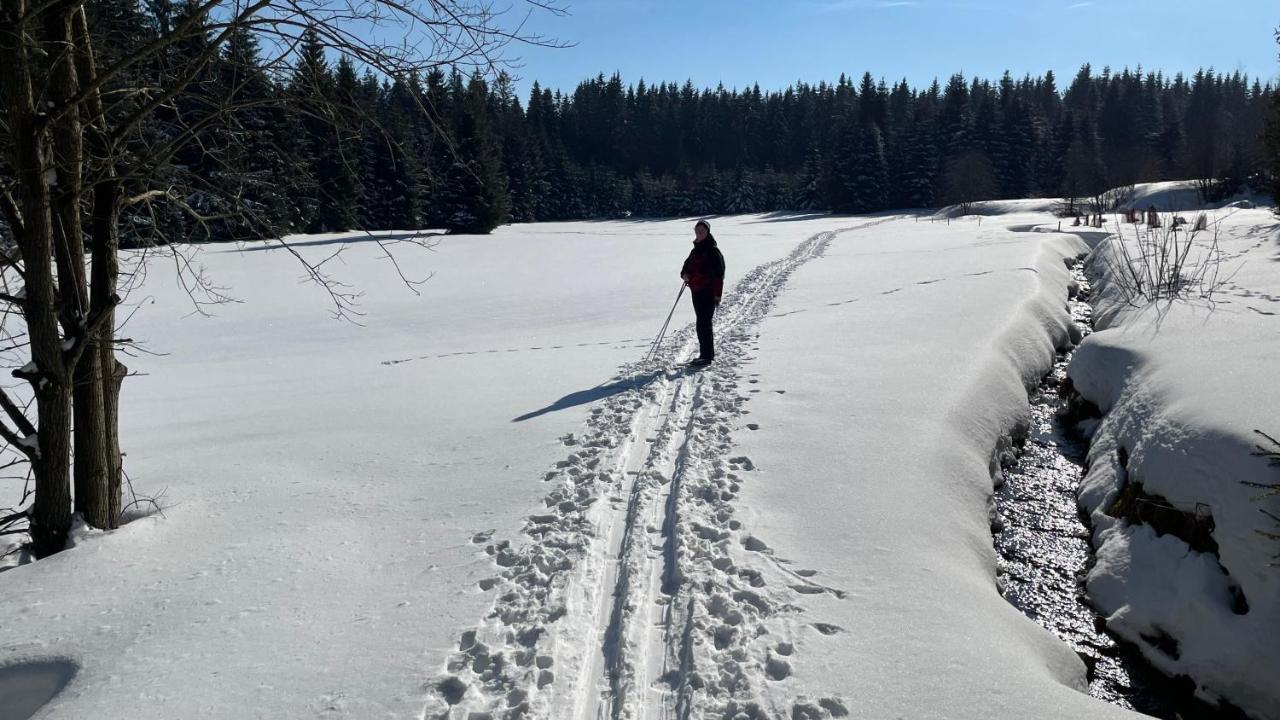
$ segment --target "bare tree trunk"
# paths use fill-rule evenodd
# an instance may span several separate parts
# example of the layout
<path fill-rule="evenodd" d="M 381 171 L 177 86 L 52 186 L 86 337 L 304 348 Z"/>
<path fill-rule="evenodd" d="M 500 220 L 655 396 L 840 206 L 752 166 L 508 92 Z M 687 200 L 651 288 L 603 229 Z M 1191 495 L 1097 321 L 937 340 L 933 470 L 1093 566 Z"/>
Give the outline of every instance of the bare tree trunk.
<path fill-rule="evenodd" d="M 120 300 L 116 292 L 119 272 L 118 259 L 119 242 L 118 226 L 122 189 L 120 181 L 114 175 L 96 185 L 94 196 L 91 295 L 91 316 L 95 318 L 92 337 L 93 346 L 89 351 L 95 361 L 94 365 L 99 373 L 94 382 L 103 401 L 101 434 L 97 436 L 105 462 L 105 492 L 113 527 L 118 523 L 121 507 L 122 457 L 119 444 L 118 413 L 120 389 L 128 368 L 117 360 L 114 347 L 115 309 Z"/>
<path fill-rule="evenodd" d="M 122 464 L 118 430 L 119 393 L 127 368 L 115 358 L 114 342 L 119 268 L 119 221 L 124 192 L 116 168 L 113 152 L 106 139 L 106 119 L 100 93 L 92 92 L 86 100 L 87 118 L 86 128 L 89 146 L 98 164 L 91 208 L 92 267 L 89 288 L 90 348 L 87 355 L 93 369 L 92 384 L 98 388 L 94 398 L 101 398 L 101 424 L 94 427 L 95 458 L 103 462 L 103 491 L 110 527 L 116 527 L 121 516 Z M 81 83 L 93 83 L 97 77 L 92 42 L 83 5 L 75 13 L 73 31 L 75 40 L 77 68 Z"/>
<path fill-rule="evenodd" d="M 6 103 L 15 174 L 19 187 L 22 226 L 16 233 L 24 261 L 25 296 L 22 304 L 30 340 L 32 364 L 14 374 L 31 382 L 36 395 L 38 429 L 36 446 L 25 448 L 32 460 L 35 494 L 30 523 L 34 551 L 39 557 L 62 550 L 71 521 L 70 470 L 71 389 L 62 351 L 55 284 L 51 263 L 54 231 L 50 184 L 58 179 L 48 156 L 48 136 L 39 125 L 29 42 L 25 35 L 30 29 L 20 20 L 26 9 L 24 0 L 0 0 L 0 94 Z"/>
<path fill-rule="evenodd" d="M 108 529 L 117 527 L 119 519 L 119 482 L 115 483 L 112 490 L 112 464 L 108 457 L 110 446 L 107 435 L 108 407 L 104 396 L 105 387 L 102 358 L 96 346 L 91 346 L 81 356 L 74 372 L 73 406 L 74 410 L 74 462 L 75 510 L 83 514 L 86 522 L 93 527 Z M 85 340 L 96 345 L 99 339 L 95 337 Z"/>
<path fill-rule="evenodd" d="M 51 127 L 58 183 L 51 199 L 53 205 L 55 258 L 58 271 L 61 307 L 60 317 L 65 335 L 75 343 L 88 343 L 89 291 L 85 259 L 81 210 L 84 159 L 83 130 L 80 112 L 73 111 L 62 114 Z M 81 352 L 73 370 L 74 461 L 73 465 L 74 509 L 93 527 L 114 528 L 118 517 L 110 512 L 107 456 L 105 447 L 104 406 L 100 356 L 91 348 Z M 62 50 L 52 58 L 46 95 L 52 102 L 61 105 L 73 98 L 79 90 L 73 23 L 78 13 L 77 4 L 65 2 L 44 16 L 44 46 Z"/>

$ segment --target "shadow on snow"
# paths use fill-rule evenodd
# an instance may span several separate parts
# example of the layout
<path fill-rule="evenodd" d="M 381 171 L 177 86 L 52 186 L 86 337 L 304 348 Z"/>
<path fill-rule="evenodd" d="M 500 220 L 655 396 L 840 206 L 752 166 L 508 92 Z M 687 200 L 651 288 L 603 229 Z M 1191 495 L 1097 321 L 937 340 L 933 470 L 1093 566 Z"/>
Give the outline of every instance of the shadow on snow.
<path fill-rule="evenodd" d="M 448 233 L 437 231 L 423 231 L 419 232 L 355 232 L 329 237 L 307 240 L 297 240 L 293 241 L 276 239 L 266 240 L 240 246 L 226 252 L 254 252 L 280 250 L 290 247 L 294 248 L 352 244 L 364 242 L 396 242 L 409 240 L 416 241 L 443 236 Z"/>
<path fill-rule="evenodd" d="M 635 388 L 643 387 L 658 377 L 662 373 L 656 372 L 650 372 L 598 385 L 589 389 L 577 391 L 564 396 L 547 406 L 513 418 L 511 422 L 521 422 L 554 412 L 590 403 L 622 393 Z"/>

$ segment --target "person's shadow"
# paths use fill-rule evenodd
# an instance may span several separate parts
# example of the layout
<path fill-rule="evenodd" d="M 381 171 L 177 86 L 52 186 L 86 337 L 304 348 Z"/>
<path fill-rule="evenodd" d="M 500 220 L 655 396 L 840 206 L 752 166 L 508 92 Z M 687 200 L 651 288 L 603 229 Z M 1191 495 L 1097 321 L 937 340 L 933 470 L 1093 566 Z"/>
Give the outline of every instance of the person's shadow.
<path fill-rule="evenodd" d="M 520 422 L 541 416 L 550 413 L 594 402 L 626 391 L 635 388 L 643 387 L 659 376 L 660 372 L 650 372 L 599 385 L 592 388 L 571 393 L 540 409 L 513 418 L 511 422 Z"/>

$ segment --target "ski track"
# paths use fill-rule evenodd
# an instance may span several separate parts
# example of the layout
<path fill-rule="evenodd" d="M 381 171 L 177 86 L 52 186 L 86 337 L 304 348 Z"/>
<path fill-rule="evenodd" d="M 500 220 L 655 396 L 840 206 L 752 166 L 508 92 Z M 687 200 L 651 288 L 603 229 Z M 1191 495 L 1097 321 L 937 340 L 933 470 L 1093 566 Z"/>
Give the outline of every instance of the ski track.
<path fill-rule="evenodd" d="M 519 545 L 480 532 L 471 539 L 495 560 L 495 576 L 481 581 L 480 590 L 496 592 L 492 612 L 475 628 L 464 631 L 442 674 L 429 684 L 423 718 L 430 720 L 567 719 L 572 720 L 656 720 L 793 718 L 803 720 L 848 716 L 849 711 L 842 699 L 791 697 L 785 690 L 801 612 L 792 602 L 799 596 L 826 593 L 842 599 L 845 593 L 818 583 L 813 570 L 794 570 L 734 518 L 734 499 L 754 466 L 749 458 L 732 455 L 732 432 L 749 396 L 739 393 L 740 370 L 754 348 L 757 329 L 794 270 L 822 253 L 835 234 L 866 229 L 898 218 L 886 217 L 809 237 L 787 256 L 754 268 L 726 295 L 716 316 L 717 360 L 705 369 L 694 372 L 671 366 L 697 349 L 692 326 L 681 329 L 660 347 L 654 359 L 625 366 L 619 374 L 643 379 L 635 387 L 596 404 L 581 434 L 560 438 L 570 453 L 543 476 L 554 487 L 544 499 L 545 511 L 528 517 Z M 818 638 L 843 632 L 834 625 L 810 623 Z"/>

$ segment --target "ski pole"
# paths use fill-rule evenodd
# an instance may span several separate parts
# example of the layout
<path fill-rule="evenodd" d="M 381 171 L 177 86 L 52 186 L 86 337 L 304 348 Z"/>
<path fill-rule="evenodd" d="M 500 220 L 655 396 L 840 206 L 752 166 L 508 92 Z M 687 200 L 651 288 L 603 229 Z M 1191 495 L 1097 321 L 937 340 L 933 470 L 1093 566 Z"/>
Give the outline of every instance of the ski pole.
<path fill-rule="evenodd" d="M 675 310 L 684 291 L 687 286 L 687 282 L 683 282 L 678 293 L 674 304 L 666 320 L 662 326 L 658 335 L 651 346 L 650 350 L 645 357 L 646 361 L 656 354 L 656 351 L 668 328 Z"/>
<path fill-rule="evenodd" d="M 687 282 L 683 282 L 681 286 L 676 299 L 670 312 L 663 325 L 650 350 L 650 355 L 655 356 L 657 349 L 664 338 L 670 322 L 674 314 L 674 311 L 678 306 L 679 301 L 682 296 L 684 290 L 687 286 Z"/>

